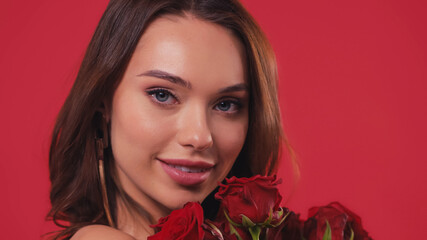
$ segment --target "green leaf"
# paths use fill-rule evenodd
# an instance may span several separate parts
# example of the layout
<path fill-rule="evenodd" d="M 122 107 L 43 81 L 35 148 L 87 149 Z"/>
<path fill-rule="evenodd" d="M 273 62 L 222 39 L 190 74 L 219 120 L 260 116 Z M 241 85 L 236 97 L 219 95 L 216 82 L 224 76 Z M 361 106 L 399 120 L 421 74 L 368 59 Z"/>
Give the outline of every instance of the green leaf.
<path fill-rule="evenodd" d="M 224 209 L 224 214 L 229 223 L 233 225 L 234 226 L 238 227 L 242 227 L 242 225 L 238 224 L 231 220 L 231 219 L 228 215 L 226 211 Z"/>
<path fill-rule="evenodd" d="M 350 227 L 351 233 L 351 235 L 349 240 L 353 240 L 354 238 L 354 232 Z"/>
<path fill-rule="evenodd" d="M 269 225 L 271 222 L 273 218 L 273 209 L 271 208 L 269 212 L 269 213 L 268 217 L 264 223 L 264 225 Z"/>
<path fill-rule="evenodd" d="M 328 221 L 326 219 L 326 225 L 325 234 L 324 232 L 323 240 L 331 240 L 332 238 L 331 228 Z"/>
<path fill-rule="evenodd" d="M 284 212 L 282 207 L 281 206 L 279 211 L 276 211 L 279 213 L 277 213 L 279 218 L 282 217 L 282 216 Z"/>
<path fill-rule="evenodd" d="M 251 228 L 255 226 L 256 224 L 251 221 L 248 217 L 242 214 L 241 213 L 242 219 L 242 223 L 244 227 L 246 227 Z"/>
<path fill-rule="evenodd" d="M 214 232 L 215 230 L 216 235 L 217 233 L 217 238 L 220 238 L 218 239 L 224 240 L 224 238 L 221 231 L 211 222 L 208 220 L 206 221 L 205 221 L 209 226 L 210 227 L 211 227 Z"/>
<path fill-rule="evenodd" d="M 288 211 L 284 217 L 283 215 L 283 218 L 276 224 L 272 225 L 272 227 L 276 227 L 283 223 L 284 221 L 290 213 L 290 211 Z M 280 211 L 282 212 L 281 215 L 283 214 L 283 209 Z"/>
<path fill-rule="evenodd" d="M 238 232 L 233 225 L 234 224 L 229 223 L 230 229 L 230 233 L 236 235 L 237 239 L 239 240 L 243 240 L 239 233 Z"/>
<path fill-rule="evenodd" d="M 261 227 L 257 226 L 253 226 L 255 227 L 250 227 L 249 229 L 250 235 L 251 233 L 252 240 L 258 240 L 260 239 Z"/>

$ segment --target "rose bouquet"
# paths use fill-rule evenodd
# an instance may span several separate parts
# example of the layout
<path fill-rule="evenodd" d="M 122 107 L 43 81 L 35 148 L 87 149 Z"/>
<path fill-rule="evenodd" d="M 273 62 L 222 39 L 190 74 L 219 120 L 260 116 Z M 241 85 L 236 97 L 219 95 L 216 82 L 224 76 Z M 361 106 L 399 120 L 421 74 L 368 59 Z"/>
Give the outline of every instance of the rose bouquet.
<path fill-rule="evenodd" d="M 202 206 L 198 203 L 188 203 L 181 209 L 173 211 L 169 216 L 160 219 L 154 227 L 157 233 L 148 238 L 148 240 L 170 239 L 189 240 L 278 240 L 282 239 L 299 240 L 367 240 L 371 239 L 368 234 L 362 227 L 360 218 L 355 214 L 336 202 L 323 207 L 315 207 L 310 209 L 307 221 L 300 220 L 299 216 L 288 209 L 280 206 L 282 198 L 277 188 L 280 181 L 274 176 L 257 176 L 249 178 L 238 178 L 234 177 L 225 180 L 226 184 L 221 184 L 215 198 L 221 202 L 219 212 L 214 220 L 204 219 Z"/>

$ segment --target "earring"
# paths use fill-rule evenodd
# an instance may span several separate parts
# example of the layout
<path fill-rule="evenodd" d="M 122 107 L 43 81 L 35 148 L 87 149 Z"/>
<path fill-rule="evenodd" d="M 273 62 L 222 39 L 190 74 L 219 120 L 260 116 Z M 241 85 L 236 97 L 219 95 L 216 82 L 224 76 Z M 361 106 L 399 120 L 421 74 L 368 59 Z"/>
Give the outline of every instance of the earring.
<path fill-rule="evenodd" d="M 111 227 L 115 227 L 112 219 L 110 210 L 109 205 L 107 191 L 105 178 L 104 161 L 104 149 L 108 147 L 108 129 L 107 124 L 104 117 L 101 121 L 102 123 L 102 133 L 98 134 L 102 136 L 96 136 L 96 143 L 98 162 L 98 167 L 100 184 L 103 202 L 104 211 L 105 211 L 108 222 Z"/>

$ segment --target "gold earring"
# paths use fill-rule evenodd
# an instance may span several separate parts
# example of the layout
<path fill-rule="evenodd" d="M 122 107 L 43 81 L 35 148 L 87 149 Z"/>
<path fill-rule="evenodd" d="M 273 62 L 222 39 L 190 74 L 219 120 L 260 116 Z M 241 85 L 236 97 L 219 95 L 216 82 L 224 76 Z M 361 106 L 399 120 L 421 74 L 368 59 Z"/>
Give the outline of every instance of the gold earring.
<path fill-rule="evenodd" d="M 98 161 L 98 167 L 101 191 L 102 195 L 104 211 L 105 211 L 108 222 L 111 227 L 114 227 L 114 224 L 111 215 L 108 198 L 105 178 L 104 161 L 104 149 L 108 147 L 108 131 L 107 124 L 104 118 L 100 121 L 102 121 L 103 129 L 102 136 L 96 138 L 96 142 Z"/>

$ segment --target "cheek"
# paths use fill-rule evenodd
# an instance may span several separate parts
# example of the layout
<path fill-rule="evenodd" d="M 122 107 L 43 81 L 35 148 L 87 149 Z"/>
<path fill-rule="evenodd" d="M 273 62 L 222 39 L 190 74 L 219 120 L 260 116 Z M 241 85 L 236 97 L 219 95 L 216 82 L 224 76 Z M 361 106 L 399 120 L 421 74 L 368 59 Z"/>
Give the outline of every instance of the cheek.
<path fill-rule="evenodd" d="M 227 167 L 231 168 L 234 163 L 244 144 L 247 132 L 247 118 L 243 118 L 238 121 L 217 121 L 212 128 L 213 137 L 216 142 L 217 147 L 219 156 Z"/>
<path fill-rule="evenodd" d="M 119 162 L 145 159 L 150 158 L 155 152 L 159 151 L 171 134 L 170 128 L 166 128 L 161 126 L 168 126 L 168 118 L 161 117 L 158 112 L 154 111 L 150 105 L 146 103 L 146 100 L 139 96 L 135 96 L 131 94 L 128 94 L 122 97 L 119 97 L 113 101 L 113 109 L 111 119 L 111 142 L 115 159 Z"/>

